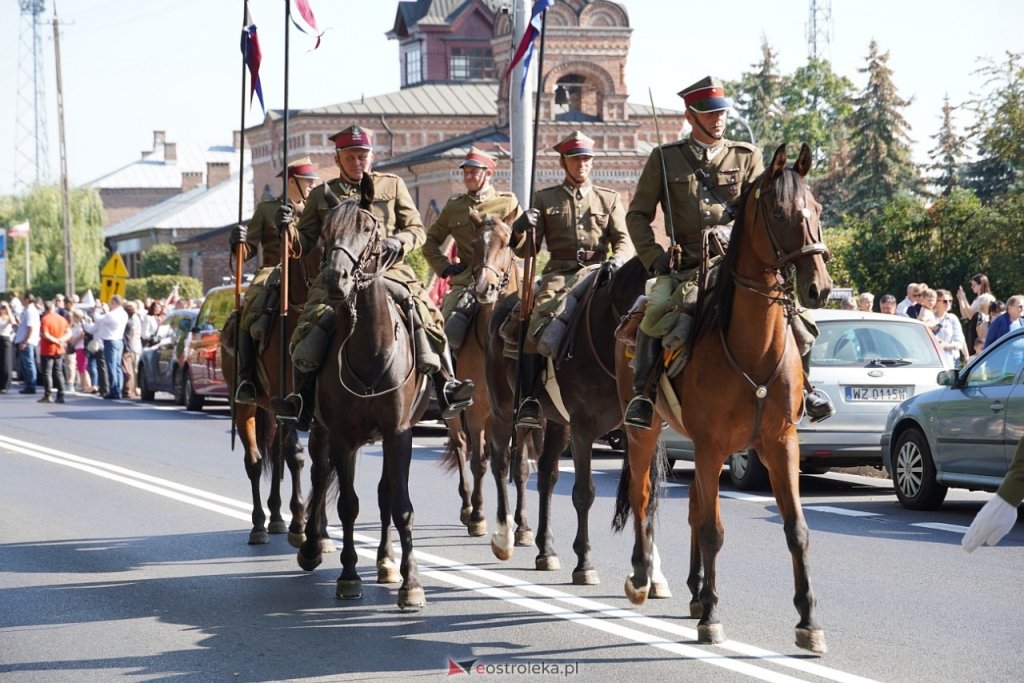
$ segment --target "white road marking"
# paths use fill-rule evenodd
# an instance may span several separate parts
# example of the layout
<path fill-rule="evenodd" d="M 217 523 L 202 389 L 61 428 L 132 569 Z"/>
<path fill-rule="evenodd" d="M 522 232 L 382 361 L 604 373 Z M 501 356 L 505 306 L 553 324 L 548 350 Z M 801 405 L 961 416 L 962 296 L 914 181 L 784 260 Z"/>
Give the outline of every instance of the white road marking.
<path fill-rule="evenodd" d="M 868 517 L 879 516 L 879 513 L 868 512 L 830 506 L 825 506 L 814 505 L 810 506 L 803 506 L 803 510 L 809 510 L 845 516 L 858 517 Z"/>
<path fill-rule="evenodd" d="M 415 551 L 424 576 L 514 604 L 522 608 L 562 619 L 627 640 L 762 680 L 783 683 L 802 680 L 750 662 L 757 660 L 841 683 L 871 683 L 869 679 L 821 665 L 805 659 L 791 657 L 735 641 L 727 641 L 716 647 L 741 655 L 738 659 L 716 653 L 714 646 L 691 646 L 632 628 L 629 624 L 667 633 L 678 638 L 696 640 L 696 631 L 667 621 L 643 616 L 638 612 L 575 596 L 553 588 L 515 579 L 494 571 L 481 569 L 423 551 Z M 250 504 L 118 466 L 0 435 L 0 446 L 44 461 L 69 467 L 246 522 L 250 520 Z M 364 545 L 356 549 L 358 553 L 372 560 L 376 558 L 377 539 L 357 533 L 354 540 Z M 568 608 L 508 590 L 513 589 L 572 606 Z M 332 537 L 341 538 L 340 529 L 330 527 Z M 498 585 L 482 583 L 469 577 L 489 581 Z"/>
<path fill-rule="evenodd" d="M 945 523 L 929 523 L 912 523 L 911 526 L 919 527 L 927 529 L 943 531 L 964 534 L 967 532 L 969 527 L 965 526 Z"/>
<path fill-rule="evenodd" d="M 775 498 L 772 496 L 757 495 L 738 491 L 720 491 L 720 497 L 729 498 L 750 502 L 775 502 Z"/>

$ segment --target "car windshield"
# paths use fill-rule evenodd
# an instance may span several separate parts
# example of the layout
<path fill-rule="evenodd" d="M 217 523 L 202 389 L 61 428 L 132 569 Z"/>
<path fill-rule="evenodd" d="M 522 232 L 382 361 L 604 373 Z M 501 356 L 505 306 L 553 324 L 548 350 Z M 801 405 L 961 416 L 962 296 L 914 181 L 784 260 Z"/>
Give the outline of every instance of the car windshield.
<path fill-rule="evenodd" d="M 819 321 L 820 334 L 814 345 L 811 356 L 811 364 L 826 367 L 941 367 L 942 363 L 924 326 L 897 321 L 861 320 L 844 321 Z"/>

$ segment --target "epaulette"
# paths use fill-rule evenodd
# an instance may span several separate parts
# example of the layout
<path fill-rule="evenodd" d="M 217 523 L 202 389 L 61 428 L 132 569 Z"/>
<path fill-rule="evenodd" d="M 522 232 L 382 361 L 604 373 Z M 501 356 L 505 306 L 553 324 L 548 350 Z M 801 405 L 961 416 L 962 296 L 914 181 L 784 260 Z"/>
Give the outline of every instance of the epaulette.
<path fill-rule="evenodd" d="M 399 178 L 399 176 L 395 174 L 389 173 L 385 173 L 373 171 L 371 175 L 379 177 L 395 178 Z"/>
<path fill-rule="evenodd" d="M 760 148 L 753 144 L 744 141 L 724 140 L 725 144 L 730 147 L 736 147 L 744 149 L 750 152 L 760 152 Z"/>
<path fill-rule="evenodd" d="M 466 196 L 466 193 L 458 193 L 450 196 L 447 201 L 450 202 L 455 200 Z"/>
<path fill-rule="evenodd" d="M 610 188 L 594 185 L 596 186 L 592 186 L 594 191 L 602 192 L 615 195 L 619 195 L 617 191 Z"/>
<path fill-rule="evenodd" d="M 497 191 L 495 195 L 506 198 L 516 198 L 514 193 L 509 191 Z"/>

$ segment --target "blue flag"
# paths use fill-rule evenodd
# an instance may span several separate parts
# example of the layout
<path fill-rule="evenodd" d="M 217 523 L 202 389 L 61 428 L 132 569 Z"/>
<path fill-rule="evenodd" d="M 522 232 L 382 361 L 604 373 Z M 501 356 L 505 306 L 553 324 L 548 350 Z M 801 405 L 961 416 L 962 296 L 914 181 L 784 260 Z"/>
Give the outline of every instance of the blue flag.
<path fill-rule="evenodd" d="M 251 16 L 248 0 L 245 1 L 245 24 L 242 31 L 241 42 L 241 50 L 250 75 L 250 104 L 254 93 L 258 98 L 265 115 L 265 109 L 259 70 L 262 56 L 256 27 Z"/>
<path fill-rule="evenodd" d="M 553 6 L 555 0 L 534 0 L 530 21 L 523 35 L 505 74 L 505 78 L 508 78 L 514 68 L 521 60 L 524 64 L 523 75 L 520 86 L 520 97 L 523 98 L 534 44 L 541 31 L 544 12 Z"/>

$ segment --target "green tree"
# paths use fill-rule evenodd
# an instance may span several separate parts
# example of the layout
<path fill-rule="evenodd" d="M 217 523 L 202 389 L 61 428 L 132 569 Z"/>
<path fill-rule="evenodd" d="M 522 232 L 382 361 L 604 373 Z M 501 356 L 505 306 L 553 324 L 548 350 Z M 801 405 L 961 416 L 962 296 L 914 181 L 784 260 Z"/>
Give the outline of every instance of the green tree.
<path fill-rule="evenodd" d="M 975 73 L 983 79 L 984 91 L 965 105 L 977 116 L 975 122 L 968 130 L 968 136 L 977 147 L 980 158 L 968 167 L 965 184 L 975 190 L 982 199 L 988 201 L 1021 187 L 1024 182 L 1024 53 L 1007 52 L 1006 61 L 1000 64 L 984 59 L 982 65 Z"/>
<path fill-rule="evenodd" d="M 140 267 L 140 274 L 144 277 L 155 275 L 175 275 L 180 273 L 180 254 L 176 246 L 170 243 L 158 243 L 143 252 Z"/>
<path fill-rule="evenodd" d="M 741 121 L 730 121 L 729 138 L 746 140 L 752 136 L 755 144 L 761 146 L 766 156 L 770 155 L 782 140 L 782 129 L 783 111 L 780 101 L 784 78 L 778 73 L 777 62 L 777 54 L 768 42 L 766 37 L 762 36 L 761 61 L 751 66 L 755 71 L 742 74 L 739 82 L 729 85 L 729 91 L 734 93 L 735 107 L 740 116 Z"/>
<path fill-rule="evenodd" d="M 65 290 L 63 228 L 60 190 L 57 186 L 35 186 L 25 195 L 5 198 L 0 204 L 0 224 L 7 226 L 25 221 L 30 223 L 30 235 L 27 241 L 23 239 L 9 240 L 8 267 L 8 286 L 12 289 L 26 289 L 25 248 L 29 248 L 30 289 L 46 297 Z M 99 286 L 99 270 L 106 254 L 103 242 L 104 213 L 98 193 L 94 189 L 80 188 L 71 192 L 71 231 L 76 293 Z"/>
<path fill-rule="evenodd" d="M 833 73 L 830 61 L 810 58 L 807 63 L 800 67 L 786 80 L 781 99 L 785 115 L 781 141 L 797 144 L 805 142 L 810 146 L 814 155 L 812 178 L 816 179 L 831 173 L 835 167 L 834 156 L 847 137 L 846 133 L 853 110 L 851 102 L 854 86 L 851 80 Z"/>
<path fill-rule="evenodd" d="M 852 150 L 848 177 L 852 190 L 850 210 L 859 215 L 880 210 L 897 197 L 906 193 L 918 191 L 920 184 L 918 171 L 911 158 L 910 125 L 899 111 L 911 103 L 898 95 L 888 63 L 889 55 L 880 53 L 876 42 L 872 40 L 866 67 L 859 71 L 868 74 L 868 82 L 865 88 L 853 101 L 855 107 L 851 118 Z"/>
<path fill-rule="evenodd" d="M 933 182 L 940 190 L 939 194 L 946 196 L 950 194 L 952 190 L 960 185 L 960 174 L 965 154 L 966 141 L 964 137 L 957 134 L 953 122 L 953 113 L 956 108 L 951 105 L 947 94 L 944 99 L 942 114 L 942 124 L 938 133 L 931 137 L 936 141 L 936 146 L 929 152 L 929 156 L 933 163 L 927 168 L 934 173 Z"/>

